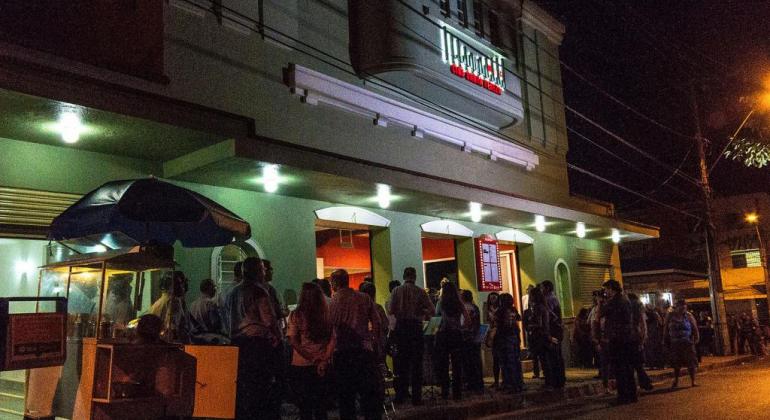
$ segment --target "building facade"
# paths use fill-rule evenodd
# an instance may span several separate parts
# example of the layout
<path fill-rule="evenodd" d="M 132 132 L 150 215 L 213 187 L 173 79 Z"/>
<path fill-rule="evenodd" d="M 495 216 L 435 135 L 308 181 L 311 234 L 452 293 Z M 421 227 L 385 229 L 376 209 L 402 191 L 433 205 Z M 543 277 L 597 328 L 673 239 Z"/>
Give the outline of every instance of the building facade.
<path fill-rule="evenodd" d="M 141 0 L 116 8 L 88 2 L 9 2 L 0 20 L 0 104 L 0 237 L 0 268 L 7 280 L 0 284 L 3 295 L 33 295 L 38 291 L 33 268 L 55 258 L 45 238 L 50 220 L 82 195 L 108 181 L 157 176 L 202 193 L 251 222 L 252 239 L 217 249 L 176 249 L 176 260 L 192 281 L 190 299 L 195 298 L 199 281 L 211 277 L 225 289 L 231 283 L 233 262 L 253 254 L 272 261 L 275 285 L 287 305 L 294 302 L 301 283 L 345 267 L 357 282 L 370 275 L 377 286 L 377 301 L 385 302 L 389 280 L 400 279 L 403 267 L 414 266 L 423 285 L 433 287 L 445 276 L 484 301 L 487 293 L 478 287 L 476 239 L 482 236 L 499 242 L 501 289 L 519 296 L 528 285 L 554 279 L 566 318 L 573 317 L 604 279 L 621 278 L 617 243 L 658 236 L 657 229 L 617 218 L 611 205 L 570 196 L 566 161 L 567 141 L 558 50 L 565 28 L 530 1 L 342 0 Z"/>

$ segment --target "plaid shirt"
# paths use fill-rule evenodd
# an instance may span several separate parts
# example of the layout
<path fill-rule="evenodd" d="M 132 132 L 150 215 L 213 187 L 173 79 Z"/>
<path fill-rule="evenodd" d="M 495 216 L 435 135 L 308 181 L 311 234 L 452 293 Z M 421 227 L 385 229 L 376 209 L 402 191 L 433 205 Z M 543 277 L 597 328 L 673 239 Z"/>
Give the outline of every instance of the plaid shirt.
<path fill-rule="evenodd" d="M 426 292 L 412 282 L 407 282 L 402 285 L 394 289 L 392 293 L 388 312 L 396 317 L 397 320 L 406 321 L 423 321 L 428 316 L 434 314 L 435 308 Z"/>
<path fill-rule="evenodd" d="M 349 288 L 345 288 L 334 293 L 331 300 L 330 309 L 331 320 L 334 327 L 337 341 L 336 350 L 351 350 L 362 349 L 371 351 L 378 350 L 375 337 L 379 337 L 381 328 L 381 322 L 374 303 L 368 295 L 353 290 Z"/>

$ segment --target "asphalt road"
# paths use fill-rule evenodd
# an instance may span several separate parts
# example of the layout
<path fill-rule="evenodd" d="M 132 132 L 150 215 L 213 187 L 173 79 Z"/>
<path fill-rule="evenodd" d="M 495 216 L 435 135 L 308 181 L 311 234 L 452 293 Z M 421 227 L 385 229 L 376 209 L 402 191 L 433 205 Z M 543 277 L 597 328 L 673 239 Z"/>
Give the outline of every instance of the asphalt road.
<path fill-rule="evenodd" d="M 536 407 L 484 418 L 484 420 L 521 419 L 620 419 L 624 420 L 639 419 L 770 419 L 770 359 L 766 359 L 744 365 L 707 372 L 697 378 L 699 386 L 694 388 L 689 387 L 689 377 L 680 378 L 680 387 L 675 390 L 670 390 L 670 381 L 658 383 L 653 391 L 640 394 L 639 403 L 620 406 L 614 405 L 614 396 L 603 396 L 570 401 L 549 407 Z"/>

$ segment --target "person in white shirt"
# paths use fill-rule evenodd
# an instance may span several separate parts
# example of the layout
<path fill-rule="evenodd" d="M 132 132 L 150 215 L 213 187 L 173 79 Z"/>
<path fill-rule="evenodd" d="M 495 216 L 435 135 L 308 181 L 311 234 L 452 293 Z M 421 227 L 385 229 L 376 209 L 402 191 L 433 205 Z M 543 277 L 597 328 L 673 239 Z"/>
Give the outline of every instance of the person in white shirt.
<path fill-rule="evenodd" d="M 190 305 L 190 313 L 194 326 L 194 330 L 196 334 L 223 334 L 223 329 L 220 314 L 220 310 L 216 297 L 215 299 L 217 288 L 212 279 L 204 279 L 201 283 L 200 288 L 201 296 Z"/>

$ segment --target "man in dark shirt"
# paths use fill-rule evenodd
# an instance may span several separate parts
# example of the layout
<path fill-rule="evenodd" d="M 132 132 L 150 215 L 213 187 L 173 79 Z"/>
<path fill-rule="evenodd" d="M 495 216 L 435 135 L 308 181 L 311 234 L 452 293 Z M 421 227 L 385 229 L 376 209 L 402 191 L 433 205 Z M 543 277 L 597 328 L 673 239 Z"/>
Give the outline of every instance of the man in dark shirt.
<path fill-rule="evenodd" d="M 611 368 L 615 375 L 617 386 L 617 401 L 621 404 L 637 402 L 637 387 L 633 367 L 633 361 L 635 346 L 639 346 L 633 341 L 633 317 L 631 304 L 628 298 L 623 294 L 620 284 L 614 280 L 609 280 L 602 285 L 607 295 L 607 301 L 601 308 L 600 317 L 604 318 L 605 324 L 604 329 L 606 338 L 601 345 L 607 345 Z"/>
<path fill-rule="evenodd" d="M 357 420 L 355 405 L 356 394 L 360 395 L 360 405 L 366 420 L 381 420 L 384 399 L 381 374 L 379 369 L 376 340 L 380 335 L 380 319 L 374 303 L 368 295 L 352 290 L 349 286 L 349 274 L 344 270 L 335 270 L 331 276 L 331 280 L 333 293 L 330 306 L 330 315 L 336 336 L 336 346 L 333 358 L 336 376 L 340 420 Z"/>
<path fill-rule="evenodd" d="M 416 270 L 412 267 L 408 267 L 404 269 L 404 284 L 394 289 L 391 295 L 390 304 L 386 311 L 397 319 L 394 334 L 397 350 L 394 360 L 394 365 L 396 377 L 394 387 L 396 392 L 395 403 L 401 403 L 405 401 L 411 384 L 411 395 L 413 405 L 422 405 L 422 379 L 424 342 L 422 322 L 435 312 L 434 306 L 426 292 L 415 284 L 416 280 Z"/>
<path fill-rule="evenodd" d="M 461 295 L 462 300 L 469 318 L 463 325 L 463 335 L 464 353 L 462 359 L 464 363 L 463 371 L 464 373 L 464 381 L 468 390 L 472 392 L 484 392 L 483 375 L 481 357 L 481 342 L 478 336 L 480 329 L 480 311 L 478 306 L 474 303 L 472 291 L 467 290 L 462 290 Z"/>

